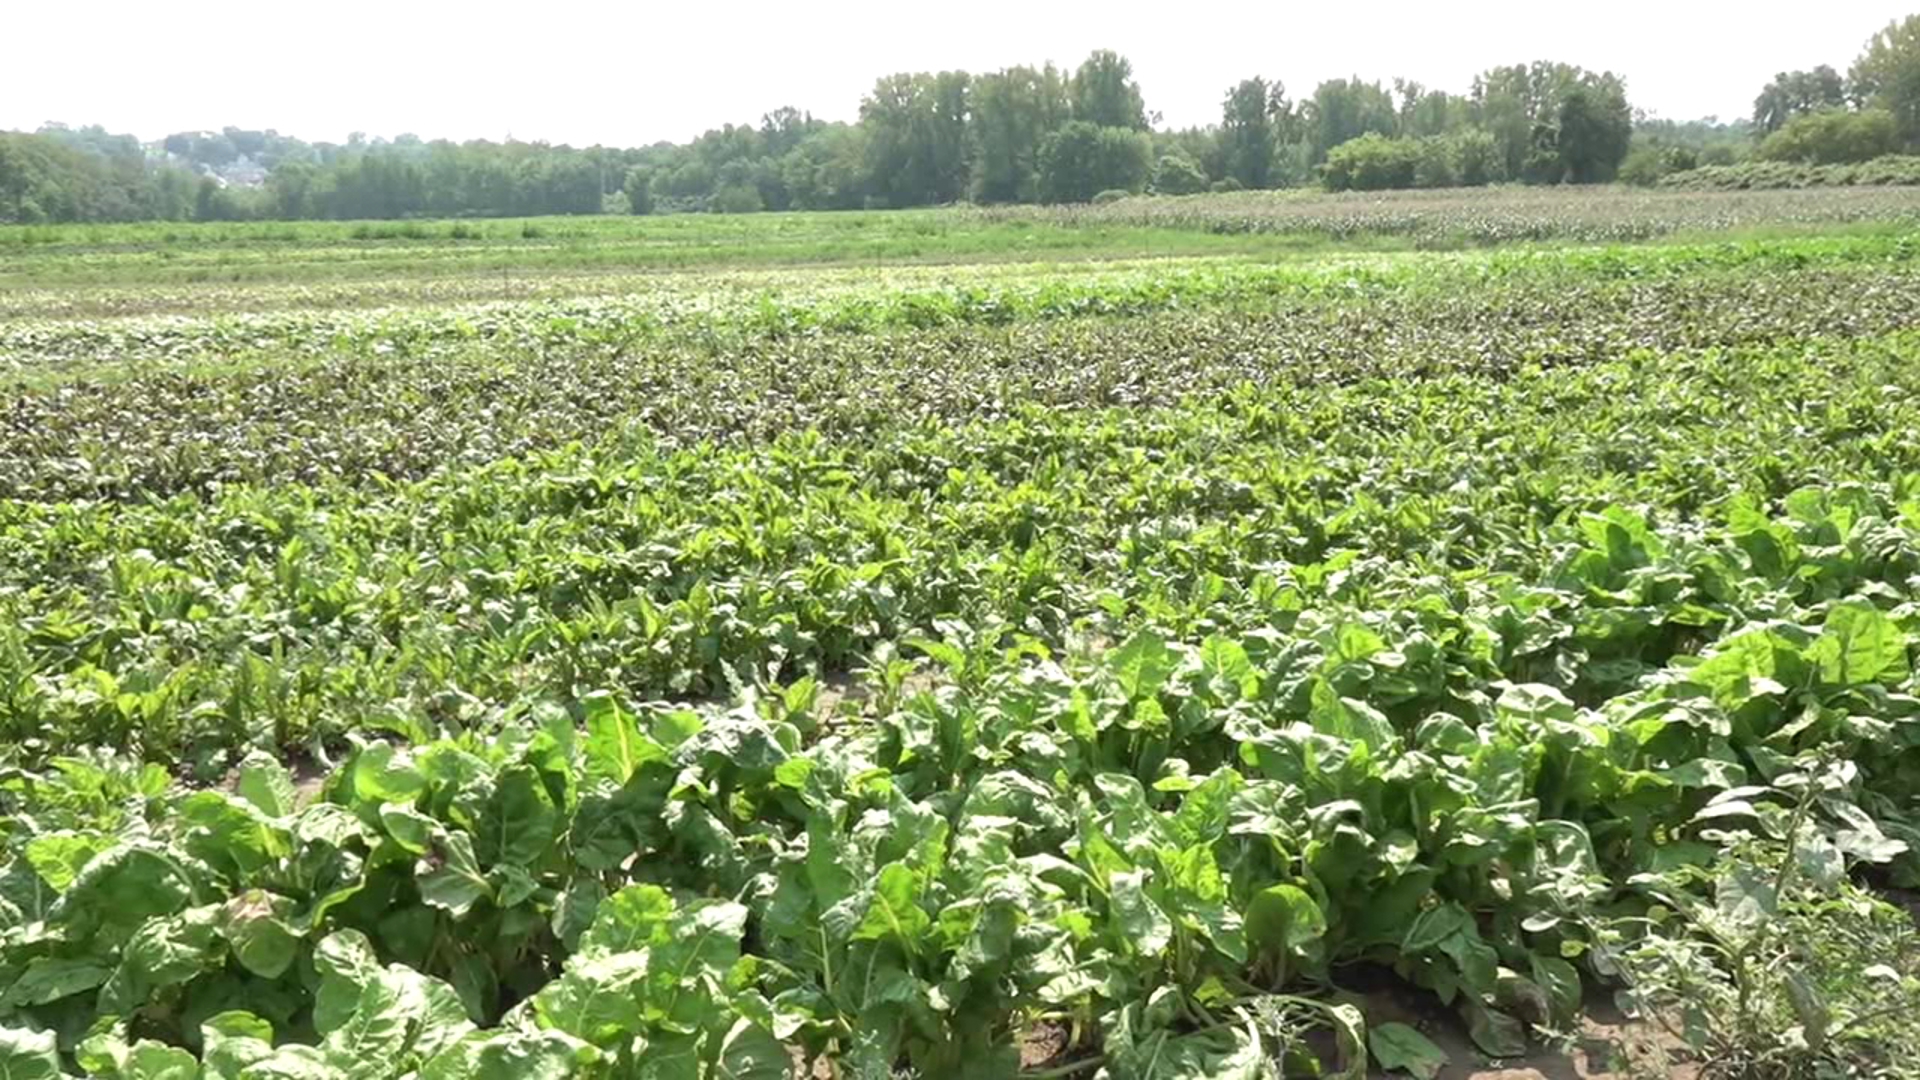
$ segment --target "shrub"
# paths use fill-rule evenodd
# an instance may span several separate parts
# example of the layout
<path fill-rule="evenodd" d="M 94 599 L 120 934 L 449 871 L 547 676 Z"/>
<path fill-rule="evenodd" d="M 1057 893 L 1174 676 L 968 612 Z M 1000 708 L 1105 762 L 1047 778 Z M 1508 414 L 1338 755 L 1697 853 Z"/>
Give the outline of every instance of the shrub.
<path fill-rule="evenodd" d="M 1144 188 L 1152 170 L 1151 143 L 1146 134 L 1123 128 L 1101 127 L 1082 121 L 1071 122 L 1047 138 L 1041 147 L 1038 161 L 1041 196 L 1047 202 L 1087 202 L 1103 191 L 1115 188 L 1134 193 Z"/>
<path fill-rule="evenodd" d="M 1161 157 L 1156 166 L 1151 184 L 1153 191 L 1159 194 L 1172 195 L 1194 194 L 1207 190 L 1209 180 L 1196 163 L 1184 155 L 1169 154 Z"/>
<path fill-rule="evenodd" d="M 1476 128 L 1453 134 L 1450 139 L 1456 159 L 1458 180 L 1462 186 L 1479 187 L 1501 182 L 1506 179 L 1506 163 L 1504 153 L 1499 143 L 1491 133 Z"/>
<path fill-rule="evenodd" d="M 1413 177 L 1413 186 L 1421 188 L 1440 188 L 1453 187 L 1459 184 L 1459 177 L 1456 152 L 1451 140 L 1441 137 L 1430 137 L 1419 140 L 1415 145 L 1416 154 Z"/>
<path fill-rule="evenodd" d="M 1862 162 L 1894 152 L 1899 146 L 1893 115 L 1881 109 L 1853 112 L 1827 110 L 1797 116 L 1765 139 L 1756 154 L 1762 160 L 1821 165 Z"/>
<path fill-rule="evenodd" d="M 1706 165 L 1694 170 L 1670 174 L 1660 181 L 1661 187 L 1689 190 L 1748 190 L 1852 186 L 1901 186 L 1920 185 L 1920 156 L 1887 155 L 1859 164 L 1812 165 L 1770 161 L 1753 161 L 1738 165 Z"/>
<path fill-rule="evenodd" d="M 653 213 L 655 208 L 651 172 L 638 166 L 628 170 L 624 180 L 622 190 L 627 202 L 627 212 L 637 215 L 645 215 Z"/>
<path fill-rule="evenodd" d="M 1329 153 L 1322 172 L 1324 186 L 1331 191 L 1355 190 L 1368 191 L 1413 187 L 1421 150 L 1413 141 L 1389 138 L 1372 132 L 1333 147 Z"/>
<path fill-rule="evenodd" d="M 763 211 L 764 204 L 758 188 L 750 184 L 737 184 L 725 187 L 716 192 L 711 201 L 709 209 L 715 213 L 730 214 L 751 213 Z"/>
<path fill-rule="evenodd" d="M 1632 150 L 1622 164 L 1616 176 L 1620 182 L 1631 186 L 1650 187 L 1657 185 L 1668 173 L 1665 156 L 1658 148 L 1651 146 L 1640 146 Z"/>

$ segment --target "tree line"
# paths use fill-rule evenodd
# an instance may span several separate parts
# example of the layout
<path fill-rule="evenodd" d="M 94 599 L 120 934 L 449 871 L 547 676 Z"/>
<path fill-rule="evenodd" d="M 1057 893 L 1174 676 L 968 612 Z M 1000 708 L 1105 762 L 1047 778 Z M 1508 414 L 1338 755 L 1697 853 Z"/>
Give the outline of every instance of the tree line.
<path fill-rule="evenodd" d="M 1750 123 L 1638 121 L 1619 76 L 1546 61 L 1482 72 L 1463 93 L 1354 78 L 1329 79 L 1295 101 L 1280 81 L 1249 77 L 1226 90 L 1218 123 L 1180 130 L 1159 129 L 1126 57 L 1100 50 L 1070 71 L 1048 65 L 987 72 L 899 73 L 877 79 L 852 123 L 825 122 L 790 106 L 771 111 L 758 124 L 721 126 L 689 142 L 625 149 L 514 142 L 350 138 L 345 144 L 309 143 L 270 131 L 181 132 L 150 145 L 91 126 L 0 134 L 0 221 L 331 219 L 908 207 L 954 203 L 1074 202 L 1147 191 L 1170 195 L 1319 184 L 1333 190 L 1532 183 L 1653 182 L 1674 171 L 1748 157 L 1827 163 L 1920 149 L 1920 15 L 1876 33 L 1845 77 L 1829 66 L 1781 74 L 1761 90 Z"/>

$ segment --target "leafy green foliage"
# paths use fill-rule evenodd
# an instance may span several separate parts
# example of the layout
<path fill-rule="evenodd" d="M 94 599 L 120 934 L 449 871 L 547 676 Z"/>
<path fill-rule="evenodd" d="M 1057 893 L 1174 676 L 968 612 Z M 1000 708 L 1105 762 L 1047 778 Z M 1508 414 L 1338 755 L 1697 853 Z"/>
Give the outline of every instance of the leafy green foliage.
<path fill-rule="evenodd" d="M 1769 785 L 1755 785 L 1720 794 L 1696 816 L 1701 836 L 1721 848 L 1712 862 L 1681 862 L 1634 879 L 1636 901 L 1597 930 L 1599 956 L 1627 983 L 1621 1000 L 1666 1028 L 1672 1038 L 1733 1076 L 1838 1075 L 1890 1078 L 1904 1074 L 1920 1044 L 1920 1023 L 1910 1005 L 1920 986 L 1920 938 L 1909 915 L 1850 882 L 1845 868 L 1855 858 L 1875 859 L 1881 835 L 1842 794 L 1852 785 L 1854 766 L 1816 754 Z"/>
<path fill-rule="evenodd" d="M 1440 1065 L 1431 1046 L 1324 993 L 1358 963 L 1389 969 L 1455 1011 L 1484 1054 L 1517 1054 L 1534 1030 L 1564 1030 L 1589 984 L 1628 979 L 1665 957 L 1705 986 L 1780 955 L 1779 919 L 1814 918 L 1856 867 L 1920 885 L 1920 695 L 1915 672 L 1920 576 L 1920 381 L 1904 240 L 1873 237 L 1495 257 L 1170 286 L 1121 311 L 1038 291 L 1000 325 L 980 295 L 917 323 L 696 320 L 649 383 L 613 323 L 507 314 L 499 354 L 429 317 L 316 348 L 353 394 L 329 401 L 277 359 L 289 427 L 310 440 L 252 467 L 193 436 L 272 383 L 209 372 L 213 408 L 113 396 L 123 383 L 81 370 L 74 381 L 120 404 L 121 443 L 33 428 L 0 529 L 0 1061 L 13 1076 L 772 1078 L 820 1057 L 855 1075 L 1012 1076 L 1020 1037 L 1040 1017 L 1075 1032 L 1062 1056 L 1115 1077 L 1359 1075 L 1369 1061 L 1423 1076 Z M 456 358 L 585 400 L 607 395 L 612 430 L 546 450 L 486 445 L 376 477 L 340 446 L 377 429 L 325 410 L 405 386 L 382 420 L 393 445 L 432 440 L 433 357 Z M 1811 965 L 1789 965 L 1760 1015 L 1847 1050 L 1905 1037 Z M 537 422 L 485 377 L 472 383 L 498 403 L 469 430 Z M 407 338 L 424 351 L 361 366 L 360 345 Z M 73 396 L 41 388 L 24 397 L 63 416 Z M 1705 930 L 1657 931 L 1656 905 Z M 1847 964 L 1893 936 L 1876 920 Z"/>

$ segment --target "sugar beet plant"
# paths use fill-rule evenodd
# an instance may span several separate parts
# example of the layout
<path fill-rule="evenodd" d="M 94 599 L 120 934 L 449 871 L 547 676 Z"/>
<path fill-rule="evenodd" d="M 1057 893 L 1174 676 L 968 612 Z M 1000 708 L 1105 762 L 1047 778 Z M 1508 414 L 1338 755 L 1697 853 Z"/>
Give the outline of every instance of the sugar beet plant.
<path fill-rule="evenodd" d="M 1270 1045 L 1259 1017 L 1360 959 L 1389 965 L 1458 1007 L 1488 1054 L 1519 1053 L 1527 1025 L 1563 1023 L 1577 1003 L 1595 915 L 1635 901 L 1621 886 L 1631 876 L 1715 864 L 1699 826 L 1748 813 L 1749 779 L 1792 775 L 1797 747 L 1843 742 L 1868 762 L 1822 790 L 1838 829 L 1826 858 L 1887 863 L 1911 875 L 1911 752 L 1874 754 L 1883 736 L 1912 745 L 1909 631 L 1866 602 L 1833 603 L 1814 626 L 1776 620 L 1733 636 L 1594 710 L 1543 684 L 1509 683 L 1494 697 L 1462 695 L 1455 669 L 1486 664 L 1468 624 L 1429 597 L 1374 616 L 1302 614 L 1288 635 L 1215 635 L 1187 647 L 1145 630 L 1086 665 L 963 639 L 923 643 L 956 677 L 868 724 L 818 726 L 807 685 L 736 708 L 625 710 L 607 695 L 505 716 L 481 738 L 357 744 L 310 802 L 272 760 L 249 759 L 226 789 L 192 791 L 112 756 L 63 758 L 10 776 L 4 953 L 10 1071 L 51 1076 L 63 1048 L 93 1076 L 204 1067 L 240 1075 L 785 1075 L 790 1047 L 831 1056 L 851 1075 L 884 1075 L 902 1060 L 928 1075 L 1010 1075 L 1016 1032 L 1041 1016 L 1101 1035 L 1101 1065 L 1113 1076 L 1263 1075 L 1290 1047 Z M 1632 520 L 1599 521 L 1571 560 L 1598 582 L 1653 589 L 1680 564 Z M 1344 1070 L 1365 1062 L 1354 1016 L 1329 1007 Z M 1811 539 L 1834 525 L 1830 517 L 1770 534 Z M 1359 581 L 1327 590 L 1334 610 L 1367 588 Z"/>
<path fill-rule="evenodd" d="M 966 407 L 903 389 L 850 403 L 860 365 L 829 368 L 831 334 L 745 333 L 735 370 L 680 369 L 656 407 L 732 418 L 732 434 L 632 415 L 579 442 L 436 469 L 330 473 L 322 418 L 287 401 L 312 456 L 207 482 L 185 463 L 230 384 L 123 412 L 175 455 L 160 472 L 102 443 L 38 439 L 0 525 L 0 1076 L 171 1078 L 775 1078 L 818 1065 L 844 1077 L 1262 1078 L 1435 1068 L 1434 1048 L 1406 1024 L 1371 1024 L 1341 991 L 1360 969 L 1389 969 L 1455 1013 L 1484 1055 L 1516 1055 L 1536 1032 L 1566 1030 L 1588 990 L 1615 987 L 1733 1071 L 1884 1065 L 1911 1036 L 1886 1009 L 1920 977 L 1893 927 L 1820 913 L 1863 902 L 1859 883 L 1920 886 L 1920 447 L 1920 348 L 1886 265 L 1850 317 L 1833 292 L 1743 260 L 1716 286 L 1686 270 L 1662 307 L 1610 292 L 1630 327 L 1694 317 L 1701 338 L 1622 336 L 1387 370 L 1336 360 L 1300 379 L 1247 363 L 1226 310 L 1061 318 L 1030 354 L 1005 351 L 1038 322 L 852 335 L 859 348 L 900 349 Z M 1454 302 L 1414 282 L 1385 301 L 1437 334 Z M 84 386 L 111 396 L 124 370 L 28 390 L 31 407 L 62 411 Z M 1821 927 L 1844 929 L 1827 961 L 1795 949 Z M 749 372 L 760 390 L 733 400 L 698 388 Z M 645 362 L 610 347 L 606 378 L 637 377 Z M 1051 1059 L 1022 1065 L 1030 1033 L 1052 1033 Z"/>

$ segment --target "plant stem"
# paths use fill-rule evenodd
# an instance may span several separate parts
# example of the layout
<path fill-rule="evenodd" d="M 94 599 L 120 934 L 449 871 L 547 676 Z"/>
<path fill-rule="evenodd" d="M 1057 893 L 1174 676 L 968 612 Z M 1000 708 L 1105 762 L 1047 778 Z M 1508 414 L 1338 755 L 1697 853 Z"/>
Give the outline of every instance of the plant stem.
<path fill-rule="evenodd" d="M 1070 1076 L 1076 1073 L 1103 1065 L 1106 1060 L 1105 1054 L 1098 1054 L 1061 1065 L 1034 1071 L 1022 1071 L 1016 1075 L 1023 1080 L 1042 1080 Z"/>

